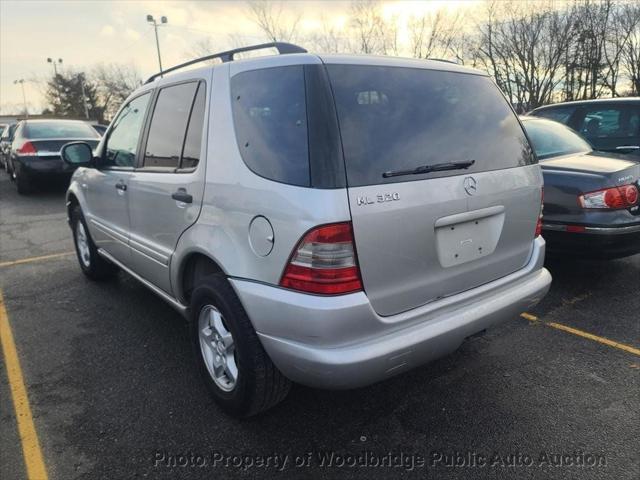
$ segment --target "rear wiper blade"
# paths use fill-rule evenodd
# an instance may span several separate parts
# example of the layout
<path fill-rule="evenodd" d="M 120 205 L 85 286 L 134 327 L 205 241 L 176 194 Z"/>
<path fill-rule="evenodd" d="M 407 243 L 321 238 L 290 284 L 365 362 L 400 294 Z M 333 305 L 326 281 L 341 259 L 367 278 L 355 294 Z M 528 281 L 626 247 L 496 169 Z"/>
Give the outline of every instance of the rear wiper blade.
<path fill-rule="evenodd" d="M 382 174 L 383 178 L 387 178 L 399 176 L 409 175 L 424 174 L 439 171 L 443 171 L 461 169 L 466 169 L 475 164 L 475 160 L 469 160 L 471 161 L 453 162 L 441 163 L 437 164 L 420 166 L 410 170 L 387 171 Z"/>

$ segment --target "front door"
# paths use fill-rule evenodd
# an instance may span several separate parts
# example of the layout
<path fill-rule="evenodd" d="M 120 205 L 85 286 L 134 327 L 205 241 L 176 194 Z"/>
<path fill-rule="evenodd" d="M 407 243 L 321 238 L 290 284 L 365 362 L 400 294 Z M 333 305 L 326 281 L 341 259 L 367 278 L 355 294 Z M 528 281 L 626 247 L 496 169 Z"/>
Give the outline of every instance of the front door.
<path fill-rule="evenodd" d="M 102 155 L 96 169 L 87 169 L 86 174 L 81 184 L 86 200 L 87 207 L 86 216 L 92 238 L 98 247 L 103 249 L 121 262 L 128 263 L 129 257 L 129 233 L 130 225 L 128 207 L 128 191 L 130 179 L 135 165 L 138 146 L 147 107 L 151 94 L 148 92 L 133 99 L 121 110 L 108 134 Z"/>

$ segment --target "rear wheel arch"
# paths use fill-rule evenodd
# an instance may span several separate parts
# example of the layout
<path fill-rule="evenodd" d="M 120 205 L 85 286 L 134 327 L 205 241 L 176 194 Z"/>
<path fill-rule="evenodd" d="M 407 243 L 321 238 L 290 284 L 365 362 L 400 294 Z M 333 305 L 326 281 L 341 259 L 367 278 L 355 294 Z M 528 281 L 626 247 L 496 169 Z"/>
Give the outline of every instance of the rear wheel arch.
<path fill-rule="evenodd" d="M 200 280 L 210 275 L 216 274 L 220 274 L 224 275 L 224 271 L 216 261 L 202 253 L 196 252 L 188 255 L 183 261 L 180 270 L 179 277 L 179 283 L 180 289 L 179 295 L 185 304 L 189 304 L 191 300 L 191 294 Z"/>
<path fill-rule="evenodd" d="M 80 205 L 79 201 L 76 195 L 72 192 L 67 195 L 67 217 L 69 221 L 71 221 L 72 215 L 72 213 L 75 207 Z"/>

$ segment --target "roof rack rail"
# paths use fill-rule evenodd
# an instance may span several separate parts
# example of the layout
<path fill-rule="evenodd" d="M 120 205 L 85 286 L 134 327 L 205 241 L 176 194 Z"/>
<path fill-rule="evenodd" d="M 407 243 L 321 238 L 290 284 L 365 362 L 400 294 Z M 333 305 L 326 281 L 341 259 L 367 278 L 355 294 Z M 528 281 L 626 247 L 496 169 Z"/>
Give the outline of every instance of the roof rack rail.
<path fill-rule="evenodd" d="M 307 50 L 299 46 L 293 44 L 282 42 L 271 42 L 262 44 L 238 48 L 205 56 L 177 65 L 164 70 L 151 76 L 145 83 L 146 84 L 165 74 L 194 64 L 213 59 L 220 58 L 223 63 L 233 61 L 236 54 L 244 52 L 269 48 L 273 48 L 277 49 L 279 54 L 307 53 Z"/>

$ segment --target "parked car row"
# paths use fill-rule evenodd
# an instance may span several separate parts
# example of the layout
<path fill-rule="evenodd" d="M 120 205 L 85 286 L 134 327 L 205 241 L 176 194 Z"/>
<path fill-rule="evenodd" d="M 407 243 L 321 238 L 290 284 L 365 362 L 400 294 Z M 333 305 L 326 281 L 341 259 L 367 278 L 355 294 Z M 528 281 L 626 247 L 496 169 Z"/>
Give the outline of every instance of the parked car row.
<path fill-rule="evenodd" d="M 554 255 L 596 258 L 616 258 L 640 253 L 640 211 L 639 198 L 640 176 L 640 162 L 633 160 L 637 157 L 594 151 L 590 144 L 572 130 L 555 121 L 534 117 L 523 117 L 522 121 L 541 165 L 545 184 L 543 235 L 546 241 L 549 254 Z"/>
<path fill-rule="evenodd" d="M 95 125 L 90 125 L 83 121 L 59 119 L 27 119 L 14 123 L 8 124 L 0 136 L 0 162 L 16 186 L 19 194 L 28 194 L 36 188 L 38 183 L 47 182 L 58 179 L 69 179 L 75 168 L 63 162 L 60 154 L 60 148 L 71 141 L 82 140 L 96 147 L 101 135 Z"/>
<path fill-rule="evenodd" d="M 466 337 L 535 305 L 547 292 L 552 278 L 544 267 L 545 242 L 540 233 L 549 234 L 551 252 L 559 254 L 572 242 L 607 257 L 637 252 L 639 163 L 611 154 L 595 153 L 585 140 L 555 121 L 525 117 L 521 122 L 486 74 L 450 63 L 353 56 L 313 55 L 294 45 L 274 43 L 281 55 L 233 61 L 236 53 L 265 45 L 218 54 L 223 63 L 175 74 L 170 72 L 217 55 L 185 63 L 154 76 L 128 98 L 97 147 L 82 140 L 64 145 L 61 156 L 75 171 L 67 194 L 68 216 L 81 269 L 91 279 L 106 279 L 124 269 L 190 319 L 197 366 L 217 403 L 234 415 L 248 416 L 272 407 L 286 396 L 291 381 L 328 388 L 352 388 L 384 379 L 454 350 Z M 585 112 L 582 121 L 600 120 L 597 138 L 612 130 L 613 114 Z M 625 142 L 632 141 L 638 125 L 625 107 L 619 121 Z"/>

